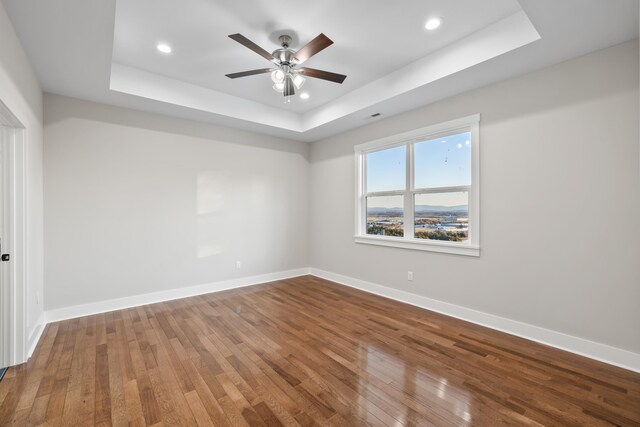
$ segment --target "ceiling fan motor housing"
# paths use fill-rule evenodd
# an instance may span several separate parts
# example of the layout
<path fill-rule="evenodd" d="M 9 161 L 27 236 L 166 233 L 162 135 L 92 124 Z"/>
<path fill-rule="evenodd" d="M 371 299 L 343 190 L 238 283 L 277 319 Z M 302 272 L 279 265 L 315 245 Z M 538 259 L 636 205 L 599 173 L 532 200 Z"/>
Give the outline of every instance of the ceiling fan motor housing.
<path fill-rule="evenodd" d="M 293 58 L 294 52 L 289 48 L 292 38 L 288 35 L 281 35 L 278 40 L 281 42 L 282 48 L 276 49 L 272 54 L 275 60 L 279 61 L 281 65 L 286 65 L 293 64 Z"/>
<path fill-rule="evenodd" d="M 289 64 L 293 65 L 294 61 L 293 57 L 294 53 L 294 52 L 286 48 L 280 48 L 275 50 L 272 54 L 275 60 L 277 60 L 280 64 L 285 65 L 289 65 Z"/>

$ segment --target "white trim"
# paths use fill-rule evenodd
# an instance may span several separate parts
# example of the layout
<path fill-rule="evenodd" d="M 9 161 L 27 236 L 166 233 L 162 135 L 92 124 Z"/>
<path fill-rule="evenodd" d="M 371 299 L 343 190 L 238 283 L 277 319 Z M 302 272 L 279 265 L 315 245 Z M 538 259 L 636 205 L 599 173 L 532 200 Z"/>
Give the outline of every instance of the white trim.
<path fill-rule="evenodd" d="M 32 355 L 45 327 L 49 323 L 78 317 L 149 304 L 243 287 L 310 274 L 340 284 L 439 313 L 547 345 L 640 373 L 640 354 L 551 330 L 483 312 L 358 279 L 314 268 L 301 268 L 293 270 L 234 279 L 207 284 L 158 292 L 63 308 L 45 312 L 44 319 L 39 319 L 41 325 L 31 332 L 29 340 L 29 356 Z"/>
<path fill-rule="evenodd" d="M 16 365 L 27 361 L 27 265 L 27 217 L 26 158 L 25 135 L 26 130 L 20 121 L 0 99 L 0 125 L 5 128 L 6 146 L 9 161 L 4 166 L 10 170 L 4 172 L 9 181 L 6 189 L 8 193 L 9 212 L 6 225 L 9 229 L 3 231 L 6 245 L 3 253 L 10 253 L 11 259 L 7 264 L 9 280 L 8 286 L 9 296 L 9 366 Z"/>
<path fill-rule="evenodd" d="M 14 299 L 15 307 L 15 340 L 14 363 L 19 364 L 28 361 L 27 339 L 28 315 L 27 287 L 30 286 L 27 265 L 28 224 L 27 217 L 28 210 L 27 203 L 28 198 L 27 187 L 26 128 L 16 128 L 14 134 L 13 158 L 14 162 L 13 177 L 13 219 L 12 229 L 13 235 L 13 265 L 15 293 Z"/>
<path fill-rule="evenodd" d="M 540 327 L 449 303 L 358 279 L 310 267 L 309 274 L 341 284 L 439 313 L 547 345 L 636 372 L 640 372 L 640 354 Z"/>
<path fill-rule="evenodd" d="M 403 193 L 403 234 L 404 238 L 413 238 L 415 230 L 415 196 L 413 193 L 415 169 L 414 166 L 414 144 L 407 144 L 405 149 L 406 153 L 406 159 L 405 168 L 407 168 L 406 175 L 405 189 Z M 366 197 L 371 197 L 368 193 Z"/>
<path fill-rule="evenodd" d="M 413 195 L 430 194 L 448 193 L 455 192 L 470 192 L 471 186 L 468 185 L 464 186 L 442 187 L 437 187 L 417 189 L 412 189 L 411 192 Z"/>
<path fill-rule="evenodd" d="M 381 149 L 404 145 L 408 143 L 420 141 L 426 137 L 430 139 L 438 137 L 437 133 L 449 133 L 456 130 L 467 128 L 480 122 L 480 113 L 440 123 L 398 134 L 393 135 L 360 144 L 354 146 L 354 152 L 360 152 L 377 151 Z"/>
<path fill-rule="evenodd" d="M 367 230 L 363 230 L 363 225 L 366 224 L 366 208 L 362 209 L 366 202 L 363 201 L 365 189 L 364 188 L 364 177 L 367 173 L 366 156 L 358 155 L 354 156 L 355 164 L 355 220 L 355 234 L 360 235 L 365 234 Z"/>
<path fill-rule="evenodd" d="M 479 190 L 480 184 L 479 163 L 480 140 L 479 131 L 480 114 L 476 114 L 387 137 L 354 146 L 355 158 L 355 212 L 354 243 L 365 244 L 469 256 L 480 256 L 480 218 Z M 463 132 L 471 132 L 471 185 L 433 188 L 414 188 L 415 167 L 414 162 L 414 144 L 455 134 Z M 468 192 L 468 242 L 464 243 L 443 242 L 426 239 L 416 239 L 414 226 L 415 216 L 415 196 L 421 194 L 443 193 L 446 192 Z M 402 146 L 406 146 L 406 177 L 405 188 L 400 190 L 369 192 L 366 187 L 367 165 L 367 154 L 378 151 Z M 380 196 L 403 196 L 403 237 L 380 236 L 367 234 L 367 212 L 366 202 L 367 198 Z"/>
<path fill-rule="evenodd" d="M 354 242 L 360 244 L 366 244 L 406 249 L 443 253 L 458 255 L 475 256 L 480 257 L 480 248 L 472 245 L 456 243 L 450 243 L 443 241 L 437 241 L 422 239 L 412 239 L 396 237 L 384 236 L 362 235 L 364 236 L 354 236 Z"/>
<path fill-rule="evenodd" d="M 480 164 L 480 137 L 479 122 L 480 116 L 478 115 L 478 120 L 471 125 L 471 176 L 472 180 L 468 195 L 469 233 L 470 245 L 480 247 L 480 174 L 479 170 Z"/>
<path fill-rule="evenodd" d="M 3 118 L 0 110 L 0 253 L 9 253 L 12 249 L 12 235 L 11 231 L 12 219 L 10 208 L 12 202 L 11 189 L 13 129 L 2 125 Z M 10 366 L 13 358 L 12 350 L 13 346 L 13 317 L 14 313 L 13 302 L 13 269 L 10 262 L 0 262 L 0 368 Z"/>
<path fill-rule="evenodd" d="M 29 335 L 27 346 L 28 351 L 27 352 L 27 359 L 32 356 L 39 341 L 45 329 L 46 324 L 45 319 L 45 314 L 43 311 L 40 315 L 36 324 Z"/>
<path fill-rule="evenodd" d="M 380 197 L 399 196 L 405 196 L 406 192 L 406 190 L 391 190 L 389 191 L 371 192 L 362 194 L 366 197 Z"/>
<path fill-rule="evenodd" d="M 167 301 L 243 287 L 301 276 L 308 274 L 308 267 L 298 269 L 238 278 L 205 284 L 167 290 L 91 303 L 60 308 L 46 311 L 45 316 L 46 323 L 48 323 L 107 312 L 144 305 Z"/>

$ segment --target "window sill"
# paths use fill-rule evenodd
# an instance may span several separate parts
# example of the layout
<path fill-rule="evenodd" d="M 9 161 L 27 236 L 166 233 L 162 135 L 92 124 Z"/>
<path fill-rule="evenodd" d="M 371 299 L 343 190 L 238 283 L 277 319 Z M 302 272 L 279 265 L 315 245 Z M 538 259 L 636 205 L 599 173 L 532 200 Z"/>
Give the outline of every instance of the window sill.
<path fill-rule="evenodd" d="M 480 248 L 476 246 L 456 244 L 434 241 L 424 241 L 416 239 L 405 239 L 392 237 L 378 236 L 354 236 L 354 242 L 361 244 L 367 244 L 392 247 L 415 250 L 435 252 L 480 257 Z"/>

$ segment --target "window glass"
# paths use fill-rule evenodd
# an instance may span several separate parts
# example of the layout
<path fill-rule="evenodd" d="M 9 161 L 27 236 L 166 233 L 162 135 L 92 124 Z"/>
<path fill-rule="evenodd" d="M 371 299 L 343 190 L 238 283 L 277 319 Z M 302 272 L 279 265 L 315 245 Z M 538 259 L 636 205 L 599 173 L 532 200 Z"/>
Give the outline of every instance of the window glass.
<path fill-rule="evenodd" d="M 480 114 L 476 114 L 404 133 L 381 140 L 367 142 L 355 146 L 357 169 L 355 243 L 474 256 L 480 256 L 479 225 L 478 159 Z"/>
<path fill-rule="evenodd" d="M 404 237 L 404 219 L 403 196 L 396 196 L 368 197 L 366 199 L 367 225 L 367 234 L 401 237 Z"/>
<path fill-rule="evenodd" d="M 403 190 L 406 186 L 406 146 L 401 146 L 389 149 L 373 152 L 367 154 L 367 173 L 366 192 L 372 192 Z"/>
<path fill-rule="evenodd" d="M 415 195 L 414 236 L 418 239 L 426 239 L 467 243 L 469 228 L 468 201 L 468 192 L 452 192 L 450 193 L 439 193 L 419 194 Z"/>
<path fill-rule="evenodd" d="M 414 185 L 415 189 L 460 186 L 471 186 L 471 132 L 465 132 L 414 144 L 414 161 L 415 165 L 414 178 Z"/>

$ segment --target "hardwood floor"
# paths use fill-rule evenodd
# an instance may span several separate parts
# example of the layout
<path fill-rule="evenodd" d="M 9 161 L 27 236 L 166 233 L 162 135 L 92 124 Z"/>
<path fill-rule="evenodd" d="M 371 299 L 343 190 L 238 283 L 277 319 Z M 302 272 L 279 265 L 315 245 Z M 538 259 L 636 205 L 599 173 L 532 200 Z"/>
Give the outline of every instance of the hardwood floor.
<path fill-rule="evenodd" d="M 315 277 L 308 276 L 256 286 L 80 318 L 48 325 L 35 353 L 28 363 L 9 370 L 0 385 L 0 425 L 81 425 L 185 426 L 374 425 L 640 425 L 640 374 L 634 373 L 495 331 L 332 283 Z"/>

